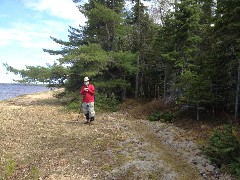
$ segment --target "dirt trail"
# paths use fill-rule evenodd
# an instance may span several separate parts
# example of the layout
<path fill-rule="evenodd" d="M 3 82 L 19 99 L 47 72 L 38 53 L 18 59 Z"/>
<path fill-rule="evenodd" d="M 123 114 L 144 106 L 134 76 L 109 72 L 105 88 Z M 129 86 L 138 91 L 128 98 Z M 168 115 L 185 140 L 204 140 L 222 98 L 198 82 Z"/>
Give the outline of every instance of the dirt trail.
<path fill-rule="evenodd" d="M 174 180 L 181 180 L 204 179 L 204 174 L 201 175 L 199 168 L 190 163 L 185 155 L 175 148 L 166 144 L 166 140 L 164 140 L 167 136 L 171 137 L 171 133 L 166 136 L 159 136 L 159 129 L 161 126 L 150 124 L 146 121 L 133 118 L 124 113 L 98 114 L 94 125 L 87 125 L 83 124 L 84 116 L 78 117 L 78 113 L 70 113 L 63 110 L 58 100 L 53 97 L 51 92 L 46 92 L 32 95 L 28 95 L 5 101 L 0 102 L 0 179 L 30 179 L 59 180 L 104 179 L 108 180 L 112 179 L 121 180 L 126 179 L 133 180 L 137 179 Z M 212 175 L 205 174 L 205 179 L 231 179 L 227 176 L 224 176 L 216 178 Z"/>

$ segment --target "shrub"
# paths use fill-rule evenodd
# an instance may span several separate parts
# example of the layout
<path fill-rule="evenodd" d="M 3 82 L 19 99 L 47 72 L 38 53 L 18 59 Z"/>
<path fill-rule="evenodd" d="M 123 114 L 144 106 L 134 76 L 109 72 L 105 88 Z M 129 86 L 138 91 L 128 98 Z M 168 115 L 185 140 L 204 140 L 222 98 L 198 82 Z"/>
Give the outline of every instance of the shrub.
<path fill-rule="evenodd" d="M 110 96 L 112 97 L 108 97 L 104 94 L 98 93 L 96 93 L 95 100 L 96 104 L 95 102 L 95 107 L 96 111 L 109 111 L 113 112 L 117 111 L 119 106 L 120 102 L 115 95 Z"/>
<path fill-rule="evenodd" d="M 172 121 L 175 117 L 175 113 L 169 111 L 169 112 L 164 113 L 162 114 L 162 118 L 164 121 L 165 122 L 172 122 Z"/>
<path fill-rule="evenodd" d="M 238 158 L 228 166 L 230 166 L 229 169 L 231 170 L 229 170 L 231 174 L 235 175 L 236 179 L 240 179 L 240 158 Z"/>
<path fill-rule="evenodd" d="M 95 96 L 95 111 L 105 111 L 103 112 L 110 111 L 116 111 L 120 102 L 117 100 L 115 96 L 109 97 L 106 96 L 102 94 L 98 93 L 96 93 Z M 73 94 L 69 94 L 68 97 L 72 97 L 71 98 L 67 98 L 67 96 L 64 97 L 65 99 L 65 106 L 67 110 L 75 111 L 75 112 L 79 111 L 80 108 L 82 108 L 82 99 L 80 95 L 75 93 L 76 94 L 72 93 Z"/>
<path fill-rule="evenodd" d="M 149 121 L 159 121 L 161 117 L 161 112 L 157 112 L 153 114 L 148 117 Z"/>
<path fill-rule="evenodd" d="M 235 161 L 237 157 L 239 157 L 240 144 L 239 141 L 235 135 L 233 134 L 232 127 L 231 125 L 226 125 L 222 130 L 218 129 L 215 129 L 212 135 L 209 139 L 208 141 L 208 145 L 204 148 L 204 151 L 209 158 L 214 163 L 219 167 L 222 167 L 223 165 L 227 165 Z"/>
<path fill-rule="evenodd" d="M 74 101 L 67 103 L 65 107 L 66 107 L 67 110 L 72 110 L 70 111 L 78 112 L 80 109 L 81 107 L 82 109 L 81 104 L 82 104 L 81 101 Z"/>
<path fill-rule="evenodd" d="M 175 113 L 174 113 L 170 111 L 166 112 L 157 112 L 153 114 L 148 117 L 149 121 L 155 121 L 168 122 L 172 122 L 172 121 L 175 117 Z"/>
<path fill-rule="evenodd" d="M 79 108 L 81 108 L 82 100 L 82 98 L 78 91 L 71 91 L 65 90 L 65 91 L 55 94 L 54 97 L 58 98 L 61 103 L 64 104 L 67 110 L 75 111 L 79 111 Z M 109 96 L 105 94 L 97 92 L 95 94 L 95 110 L 98 111 L 115 111 L 117 110 L 120 103 L 120 101 L 118 100 L 116 95 L 112 93 L 111 96 Z"/>

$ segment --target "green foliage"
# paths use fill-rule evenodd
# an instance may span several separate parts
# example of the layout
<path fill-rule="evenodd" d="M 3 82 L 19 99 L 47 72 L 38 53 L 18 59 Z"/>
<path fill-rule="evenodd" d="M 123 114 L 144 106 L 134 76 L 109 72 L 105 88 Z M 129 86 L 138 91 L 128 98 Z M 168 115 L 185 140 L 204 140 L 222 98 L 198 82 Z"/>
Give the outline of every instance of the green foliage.
<path fill-rule="evenodd" d="M 225 125 L 223 129 L 216 129 L 213 133 L 211 137 L 209 139 L 208 144 L 207 146 L 203 148 L 204 153 L 209 157 L 211 161 L 221 168 L 221 170 L 230 173 L 236 177 L 238 180 L 240 177 L 240 142 L 239 140 L 233 132 L 233 127 L 230 125 Z"/>
<path fill-rule="evenodd" d="M 161 117 L 161 113 L 159 112 L 157 112 L 153 114 L 148 117 L 149 121 L 159 121 Z"/>
<path fill-rule="evenodd" d="M 34 180 L 38 180 L 40 175 L 40 172 L 38 168 L 36 167 L 32 167 L 30 171 L 29 178 L 29 179 Z"/>
<path fill-rule="evenodd" d="M 16 165 L 15 161 L 11 159 L 11 161 L 10 159 L 5 167 L 5 175 L 6 179 L 7 179 L 13 175 L 15 171 Z"/>
<path fill-rule="evenodd" d="M 235 158 L 237 159 L 232 162 L 231 163 L 228 167 L 229 168 L 229 172 L 234 175 L 237 179 L 240 179 L 240 158 Z"/>
<path fill-rule="evenodd" d="M 76 102 L 78 101 L 71 101 L 73 102 L 68 102 L 65 106 L 67 110 L 72 110 L 70 111 L 78 112 L 80 110 L 82 103 L 81 101 Z"/>
<path fill-rule="evenodd" d="M 0 180 L 2 176 L 3 177 L 5 178 L 3 179 L 10 179 L 14 174 L 16 170 L 16 163 L 12 156 L 8 155 L 7 156 L 1 159 L 0 160 Z"/>
<path fill-rule="evenodd" d="M 183 89 L 184 87 L 184 92 L 182 96 L 180 96 L 178 100 L 186 104 L 190 104 L 194 106 L 197 106 L 201 104 L 202 103 L 211 102 L 213 101 L 211 91 L 211 82 L 203 76 L 197 75 L 189 71 L 185 71 L 181 77 L 181 81 L 180 85 Z"/>
<path fill-rule="evenodd" d="M 157 112 L 153 114 L 148 117 L 149 121 L 155 121 L 168 122 L 172 122 L 172 121 L 175 117 L 175 113 L 171 112 L 172 111 L 168 111 L 166 112 Z"/>
<path fill-rule="evenodd" d="M 60 93 L 55 94 L 54 96 L 59 99 L 60 102 L 65 106 L 66 110 L 69 110 L 77 112 L 79 111 L 79 108 L 81 108 L 81 102 L 82 100 L 80 95 L 78 91 L 73 92 L 71 91 L 66 90 Z"/>
<path fill-rule="evenodd" d="M 229 112 L 229 107 L 233 108 L 235 97 L 234 98 L 237 82 L 237 65 L 238 67 L 240 48 L 239 49 L 240 27 L 239 19 L 240 9 L 240 1 L 236 0 L 227 1 L 229 0 L 217 1 L 217 7 L 215 12 L 216 16 L 214 19 L 214 27 L 212 28 L 212 32 L 213 40 L 212 45 L 214 58 L 208 63 L 215 66 L 212 74 L 214 81 L 215 92 L 218 92 L 216 98 L 216 105 L 226 109 Z"/>
<path fill-rule="evenodd" d="M 27 160 L 26 162 L 26 159 L 22 161 L 18 161 L 16 162 L 16 161 L 11 154 L 1 154 L 0 163 L 0 180 L 7 180 L 19 178 L 17 175 L 18 175 L 18 172 L 23 170 L 21 167 L 24 167 L 24 170 L 25 178 L 23 179 L 28 179 L 35 180 L 39 179 L 40 173 L 39 169 L 31 164 L 32 163 Z M 18 165 L 17 163 L 18 162 Z"/>
<path fill-rule="evenodd" d="M 19 70 L 14 68 L 6 63 L 3 64 L 7 70 L 8 71 L 13 73 L 17 75 L 18 74 L 20 75 L 22 79 L 20 80 L 16 80 L 17 82 L 22 83 L 48 83 L 49 87 L 54 86 L 60 87 L 64 84 L 64 80 L 66 80 L 68 73 L 68 68 L 66 68 L 56 63 L 55 63 L 52 65 L 48 65 L 47 67 L 39 66 L 26 66 L 26 69 Z"/>
<path fill-rule="evenodd" d="M 71 67 L 69 68 L 70 72 L 70 75 L 78 74 L 78 78 L 86 76 L 94 77 L 95 76 L 102 73 L 103 69 L 104 71 L 110 60 L 110 59 L 106 51 L 103 50 L 99 44 L 89 43 L 87 44 L 89 45 L 84 45 L 72 50 L 70 53 L 59 59 L 62 65 L 63 64 L 71 64 Z"/>
<path fill-rule="evenodd" d="M 120 51 L 118 52 L 111 52 L 112 60 L 113 64 L 121 70 L 123 74 L 130 74 L 130 75 L 135 73 L 137 69 L 136 70 L 135 64 L 136 58 L 137 58 L 135 54 L 134 54 L 129 51 Z"/>
<path fill-rule="evenodd" d="M 98 1 L 89 1 L 89 3 L 86 3 L 81 9 L 84 14 L 88 19 L 87 28 L 85 28 L 84 33 L 86 33 L 88 41 L 94 43 L 100 44 L 103 49 L 107 51 L 110 51 L 115 49 L 117 44 L 117 39 L 119 30 L 120 26 L 121 22 L 122 24 L 121 12 L 123 5 L 123 1 L 112 1 L 112 2 L 111 6 L 103 1 L 96 2 Z"/>
<path fill-rule="evenodd" d="M 217 128 L 209 139 L 208 144 L 204 149 L 205 154 L 209 157 L 212 162 L 216 164 L 220 167 L 231 164 L 233 165 L 237 163 L 233 163 L 238 158 L 240 158 L 240 143 L 236 136 L 233 133 L 233 129 L 231 125 L 225 125 L 223 129 L 222 130 L 218 129 Z"/>
<path fill-rule="evenodd" d="M 102 89 L 102 91 L 107 92 L 113 92 L 112 90 L 117 87 L 130 87 L 130 83 L 124 80 L 120 79 L 115 79 L 113 80 L 104 81 L 100 81 L 96 83 L 94 84 L 96 84 L 98 88 Z"/>
<path fill-rule="evenodd" d="M 117 110 L 120 103 L 120 102 L 113 93 L 111 94 L 95 93 L 95 111 L 100 112 L 112 112 Z M 75 112 L 79 112 L 80 109 L 81 111 L 82 105 L 82 99 L 78 92 L 68 92 L 66 91 L 55 95 L 55 97 L 59 98 L 59 99 L 65 106 L 66 110 L 74 111 Z"/>
<path fill-rule="evenodd" d="M 106 94 L 98 93 L 96 94 L 95 107 L 96 111 L 110 112 L 114 112 L 118 110 L 118 106 L 120 103 L 120 102 L 114 94 L 112 94 L 108 96 Z"/>
<path fill-rule="evenodd" d="M 236 179 L 240 179 L 240 158 L 235 158 L 237 159 L 233 161 L 227 166 L 227 170 L 232 174 L 233 174 Z"/>
<path fill-rule="evenodd" d="M 86 25 L 75 28 L 70 26 L 68 42 L 51 37 L 52 40 L 62 46 L 61 50 L 43 50 L 52 55 L 62 55 L 52 66 L 26 66 L 26 70 L 18 70 L 5 63 L 6 71 L 21 75 L 21 83 L 36 83 L 40 82 L 62 87 L 69 91 L 76 92 L 81 87 L 83 76 L 89 76 L 98 87 L 99 93 L 105 93 L 107 98 L 114 94 L 116 99 L 122 99 L 126 97 L 154 98 L 163 98 L 175 101 L 179 99 L 194 106 L 203 105 L 212 109 L 216 113 L 223 111 L 232 113 L 234 108 L 237 80 L 237 67 L 240 56 L 240 27 L 239 23 L 240 5 L 240 0 L 223 0 L 216 3 L 212 0 L 191 0 L 177 1 L 173 4 L 169 3 L 170 7 L 165 10 L 162 1 L 154 1 L 157 12 L 164 12 L 161 17 L 161 24 L 154 23 L 144 5 L 141 1 L 132 1 L 132 8 L 124 7 L 126 1 L 122 0 L 109 1 L 97 0 L 88 0 L 87 2 L 79 6 L 79 10 L 84 14 L 87 19 Z M 74 94 L 71 98 L 66 94 L 70 108 L 74 108 L 78 103 Z M 77 0 L 73 2 L 81 2 Z"/>

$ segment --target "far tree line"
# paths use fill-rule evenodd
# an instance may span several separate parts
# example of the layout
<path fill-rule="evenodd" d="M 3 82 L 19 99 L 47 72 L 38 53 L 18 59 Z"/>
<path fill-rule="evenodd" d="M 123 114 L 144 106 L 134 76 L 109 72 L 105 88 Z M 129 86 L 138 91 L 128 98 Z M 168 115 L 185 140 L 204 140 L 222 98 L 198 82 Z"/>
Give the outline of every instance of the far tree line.
<path fill-rule="evenodd" d="M 77 92 L 81 86 L 83 77 L 87 76 L 91 78 L 99 93 L 103 93 L 107 96 L 113 96 L 121 100 L 128 98 L 142 98 L 147 99 L 162 98 L 166 101 L 173 102 L 198 109 L 203 108 L 213 116 L 221 112 L 225 112 L 234 115 L 233 123 L 238 123 L 240 76 L 240 0 L 152 0 L 148 2 L 149 6 L 145 6 L 146 2 L 139 0 L 113 0 L 109 1 L 103 0 L 90 0 L 82 5 L 80 0 L 72 0 L 78 7 L 80 12 L 84 14 L 87 19 L 85 26 L 70 27 L 68 32 L 69 40 L 65 41 L 51 37 L 54 42 L 60 44 L 63 48 L 59 50 L 42 49 L 52 55 L 61 55 L 61 58 L 57 59 L 55 63 L 46 67 L 38 66 L 26 66 L 25 70 L 16 69 L 9 65 L 4 64 L 8 71 L 21 75 L 23 83 L 41 82 L 46 83 L 50 86 L 64 87 L 67 92 Z"/>

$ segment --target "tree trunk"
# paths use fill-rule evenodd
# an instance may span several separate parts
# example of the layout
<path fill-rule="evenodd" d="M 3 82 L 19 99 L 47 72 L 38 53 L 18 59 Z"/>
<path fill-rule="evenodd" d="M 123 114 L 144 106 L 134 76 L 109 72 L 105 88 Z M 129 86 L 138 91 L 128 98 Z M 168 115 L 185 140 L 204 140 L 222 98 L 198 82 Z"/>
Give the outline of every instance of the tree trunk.
<path fill-rule="evenodd" d="M 140 51 L 138 54 L 137 61 L 137 71 L 136 75 L 135 90 L 135 98 L 139 98 L 138 97 L 139 91 L 138 93 L 139 87 L 139 77 L 140 61 L 140 53 L 139 55 Z M 140 47 L 139 49 L 140 41 L 140 0 L 138 0 L 138 20 L 137 27 L 138 25 L 137 29 L 138 33 L 137 31 L 137 36 L 138 50 L 139 52 Z"/>
<path fill-rule="evenodd" d="M 164 74 L 164 85 L 163 89 L 164 87 L 163 91 L 164 89 L 163 96 L 165 102 L 166 100 L 166 89 L 167 75 L 167 68 L 165 65 Z"/>
<path fill-rule="evenodd" d="M 126 98 L 126 91 L 127 93 L 126 87 L 123 87 L 121 96 L 121 100 L 125 100 Z M 125 80 L 126 79 L 126 75 L 124 75 L 123 79 Z"/>
<path fill-rule="evenodd" d="M 200 111 L 199 105 L 199 101 L 197 104 L 197 121 L 199 121 L 199 109 Z"/>
<path fill-rule="evenodd" d="M 239 95 L 240 81 L 240 59 L 238 62 L 238 71 L 237 86 L 236 94 L 235 107 L 235 114 L 233 123 L 236 124 L 240 123 L 238 121 L 238 116 L 239 104 L 238 106 L 239 102 Z"/>
<path fill-rule="evenodd" d="M 139 86 L 138 88 L 139 82 L 139 56 L 138 54 L 137 61 L 137 70 L 136 74 L 135 87 L 135 98 L 138 98 L 138 92 Z"/>

